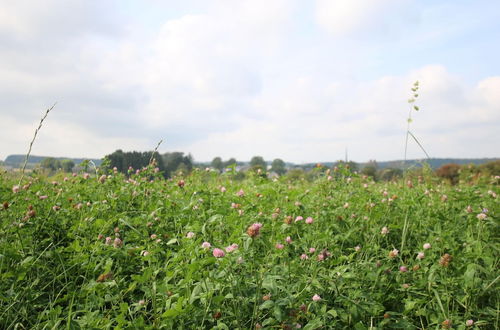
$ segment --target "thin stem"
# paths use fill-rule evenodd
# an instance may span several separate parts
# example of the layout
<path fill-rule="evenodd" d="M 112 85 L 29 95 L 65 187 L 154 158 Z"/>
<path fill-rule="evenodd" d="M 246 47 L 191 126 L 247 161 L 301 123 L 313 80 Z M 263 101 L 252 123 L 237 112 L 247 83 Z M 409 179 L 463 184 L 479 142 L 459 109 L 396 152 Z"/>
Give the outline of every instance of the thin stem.
<path fill-rule="evenodd" d="M 158 143 L 151 155 L 149 162 L 149 165 L 151 165 L 154 158 L 155 153 L 156 154 L 159 147 L 163 141 L 162 138 Z"/>
<path fill-rule="evenodd" d="M 56 106 L 57 102 L 47 109 L 45 113 L 40 120 L 38 128 L 35 131 L 33 138 L 30 143 L 28 152 L 26 155 L 24 163 L 21 172 L 21 177 L 19 181 L 19 185 L 20 185 L 24 177 L 25 171 L 26 166 L 32 149 L 32 147 L 39 131 L 41 128 L 44 121 L 48 115 L 51 110 Z"/>

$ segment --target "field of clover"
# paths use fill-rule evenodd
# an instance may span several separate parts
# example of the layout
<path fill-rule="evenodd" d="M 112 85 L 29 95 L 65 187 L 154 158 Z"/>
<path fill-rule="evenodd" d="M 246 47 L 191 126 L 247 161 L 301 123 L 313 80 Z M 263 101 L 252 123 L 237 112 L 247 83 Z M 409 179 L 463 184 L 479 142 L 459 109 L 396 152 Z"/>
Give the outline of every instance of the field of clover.
<path fill-rule="evenodd" d="M 220 174 L 211 170 L 196 170 L 191 174 L 166 180 L 151 167 L 123 174 L 99 170 L 91 175 L 84 173 L 51 177 L 28 177 L 20 184 L 6 173 L 0 175 L 0 327 L 4 329 L 267 329 L 477 329 L 500 329 L 499 270 L 499 217 L 500 211 L 498 178 L 479 185 L 450 185 L 438 183 L 428 174 L 397 182 L 372 182 L 344 168 L 329 170 L 317 167 L 314 180 L 269 179 L 253 173 L 241 182 L 233 170 Z"/>

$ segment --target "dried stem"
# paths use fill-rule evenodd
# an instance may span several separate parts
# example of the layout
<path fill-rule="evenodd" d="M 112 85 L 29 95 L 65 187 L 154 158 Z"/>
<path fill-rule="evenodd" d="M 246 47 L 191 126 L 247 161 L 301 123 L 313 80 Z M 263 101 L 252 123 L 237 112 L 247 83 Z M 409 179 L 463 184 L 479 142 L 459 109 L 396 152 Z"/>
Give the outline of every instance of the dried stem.
<path fill-rule="evenodd" d="M 35 131 L 33 138 L 30 143 L 28 151 L 26 155 L 24 163 L 21 172 L 21 177 L 19 181 L 19 185 L 20 185 L 24 177 L 25 171 L 27 164 L 32 148 L 33 145 L 38 133 L 41 128 L 44 121 L 48 115 L 51 110 L 56 106 L 57 102 L 47 109 L 45 113 L 40 120 L 38 128 Z"/>
<path fill-rule="evenodd" d="M 159 147 L 163 141 L 162 138 L 158 143 L 153 152 L 151 155 L 151 157 L 149 161 L 149 165 L 151 165 L 154 158 L 155 153 L 156 154 Z"/>

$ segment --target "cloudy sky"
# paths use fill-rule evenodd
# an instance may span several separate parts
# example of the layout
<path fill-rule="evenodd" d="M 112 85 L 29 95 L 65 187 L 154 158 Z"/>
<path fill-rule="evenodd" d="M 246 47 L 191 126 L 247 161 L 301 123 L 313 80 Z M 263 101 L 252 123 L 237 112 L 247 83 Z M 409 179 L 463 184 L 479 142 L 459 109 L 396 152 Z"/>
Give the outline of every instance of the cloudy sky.
<path fill-rule="evenodd" d="M 11 154 L 25 153 L 43 111 L 57 101 L 37 138 L 32 153 L 36 155 L 79 157 L 101 157 L 116 150 L 152 150 L 162 138 L 161 152 L 178 151 L 190 152 L 197 161 L 211 160 L 215 156 L 248 160 L 256 154 L 270 160 L 278 157 L 291 162 L 332 161 L 343 158 L 347 147 L 351 159 L 358 161 L 402 159 L 410 90 L 414 81 L 420 81 L 419 112 L 414 112 L 411 129 L 432 157 L 500 157 L 500 2 L 491 0 L 214 0 L 161 1 L 89 0 L 0 0 L 0 160 Z M 409 145 L 409 158 L 421 158 L 425 155 L 414 142 Z"/>

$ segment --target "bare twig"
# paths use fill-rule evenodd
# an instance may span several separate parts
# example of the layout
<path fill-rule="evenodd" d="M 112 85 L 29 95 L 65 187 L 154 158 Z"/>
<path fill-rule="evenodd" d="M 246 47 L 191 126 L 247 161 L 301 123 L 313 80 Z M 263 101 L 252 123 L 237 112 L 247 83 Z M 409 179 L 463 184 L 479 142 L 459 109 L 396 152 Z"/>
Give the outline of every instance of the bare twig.
<path fill-rule="evenodd" d="M 26 166 L 32 149 L 32 147 L 39 131 L 41 128 L 44 121 L 48 115 L 51 110 L 56 106 L 57 102 L 47 109 L 45 113 L 40 120 L 38 128 L 35 131 L 33 138 L 30 143 L 29 147 L 28 152 L 26 155 L 24 163 L 21 172 L 21 177 L 19 181 L 19 185 L 20 185 L 24 177 L 25 171 Z"/>

